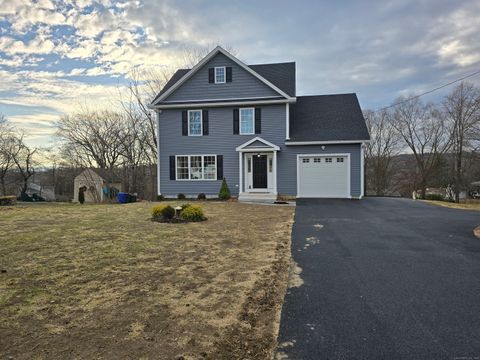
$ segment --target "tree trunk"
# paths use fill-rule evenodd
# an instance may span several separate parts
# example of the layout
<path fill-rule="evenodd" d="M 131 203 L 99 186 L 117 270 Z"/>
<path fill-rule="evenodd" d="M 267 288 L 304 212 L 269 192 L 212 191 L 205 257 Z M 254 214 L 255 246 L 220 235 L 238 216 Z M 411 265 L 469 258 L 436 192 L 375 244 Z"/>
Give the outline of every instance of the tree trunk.
<path fill-rule="evenodd" d="M 6 196 L 7 195 L 6 192 L 6 188 L 5 179 L 3 176 L 0 180 L 1 187 L 2 193 L 2 195 Z"/>
<path fill-rule="evenodd" d="M 426 199 L 426 192 L 427 184 L 427 180 L 422 176 L 421 182 L 420 185 L 421 195 L 421 199 L 424 200 Z"/>
<path fill-rule="evenodd" d="M 458 203 L 460 202 L 460 189 L 462 182 L 462 151 L 460 148 L 459 150 L 455 157 L 455 162 L 456 160 L 455 167 L 455 202 Z"/>

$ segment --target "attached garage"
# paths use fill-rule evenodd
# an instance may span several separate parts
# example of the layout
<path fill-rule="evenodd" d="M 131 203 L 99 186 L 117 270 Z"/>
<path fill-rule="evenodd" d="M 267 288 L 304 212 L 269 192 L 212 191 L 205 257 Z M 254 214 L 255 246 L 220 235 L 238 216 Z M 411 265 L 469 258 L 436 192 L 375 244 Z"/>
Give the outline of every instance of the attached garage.
<path fill-rule="evenodd" d="M 297 156 L 297 197 L 326 198 L 351 198 L 350 183 L 350 154 L 332 154 L 324 155 L 307 154 Z"/>

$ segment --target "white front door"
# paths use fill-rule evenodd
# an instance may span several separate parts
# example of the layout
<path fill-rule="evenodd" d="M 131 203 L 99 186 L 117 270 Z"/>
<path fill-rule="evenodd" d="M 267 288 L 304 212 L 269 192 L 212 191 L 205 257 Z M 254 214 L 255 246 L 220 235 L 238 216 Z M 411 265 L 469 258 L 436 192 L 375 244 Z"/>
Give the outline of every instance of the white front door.
<path fill-rule="evenodd" d="M 345 154 L 333 155 L 301 155 L 297 157 L 298 185 L 298 197 L 335 198 L 346 198 L 350 197 L 350 173 L 349 156 Z"/>
<path fill-rule="evenodd" d="M 245 192 L 273 192 L 273 153 L 245 153 L 245 162 L 244 166 L 245 172 Z"/>

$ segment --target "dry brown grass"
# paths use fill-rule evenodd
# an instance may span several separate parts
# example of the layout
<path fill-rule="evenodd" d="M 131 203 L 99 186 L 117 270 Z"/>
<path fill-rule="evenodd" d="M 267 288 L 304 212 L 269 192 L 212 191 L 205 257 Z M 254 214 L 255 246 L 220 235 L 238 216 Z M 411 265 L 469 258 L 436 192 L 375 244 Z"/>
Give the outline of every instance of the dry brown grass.
<path fill-rule="evenodd" d="M 422 200 L 428 203 L 440 206 L 464 210 L 475 210 L 480 211 L 480 202 L 473 202 L 461 203 L 457 203 L 442 201 L 426 200 Z"/>
<path fill-rule="evenodd" d="M 120 205 L 90 205 L 48 204 L 26 205 L 0 209 L 0 269 L 7 271 L 0 273 L 0 357 L 20 359 L 111 358 L 175 359 L 182 356 L 187 359 L 228 357 L 232 359 L 244 356 L 226 345 L 239 341 L 246 344 L 261 343 L 263 349 L 254 349 L 249 358 L 261 358 L 274 347 L 276 325 L 286 278 L 293 208 L 261 206 L 233 203 L 204 202 L 202 205 L 209 220 L 201 223 L 170 224 L 150 222 L 151 203 Z M 231 329 L 244 329 L 248 331 L 240 333 L 240 341 Z M 242 339 L 247 334 L 256 334 L 256 339 Z"/>

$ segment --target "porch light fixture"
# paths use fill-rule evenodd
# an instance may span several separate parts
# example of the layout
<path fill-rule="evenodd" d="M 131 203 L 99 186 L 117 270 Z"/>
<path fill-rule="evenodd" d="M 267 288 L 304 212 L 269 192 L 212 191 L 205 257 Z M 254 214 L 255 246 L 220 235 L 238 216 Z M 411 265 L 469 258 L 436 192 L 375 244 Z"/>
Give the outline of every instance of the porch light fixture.
<path fill-rule="evenodd" d="M 321 148 L 323 150 L 325 150 L 325 145 L 322 145 Z"/>

